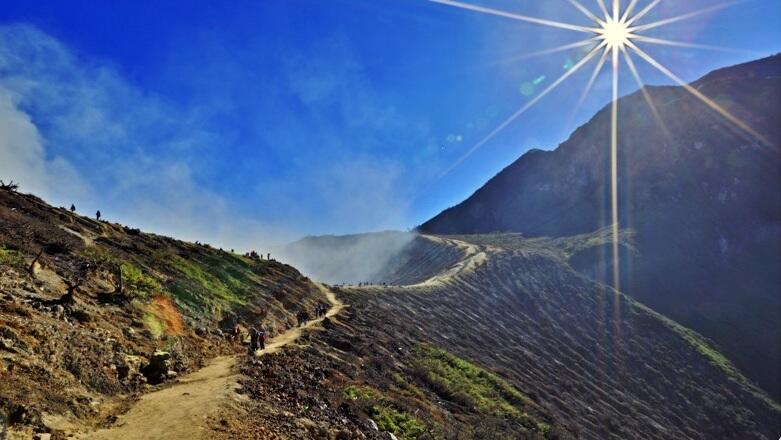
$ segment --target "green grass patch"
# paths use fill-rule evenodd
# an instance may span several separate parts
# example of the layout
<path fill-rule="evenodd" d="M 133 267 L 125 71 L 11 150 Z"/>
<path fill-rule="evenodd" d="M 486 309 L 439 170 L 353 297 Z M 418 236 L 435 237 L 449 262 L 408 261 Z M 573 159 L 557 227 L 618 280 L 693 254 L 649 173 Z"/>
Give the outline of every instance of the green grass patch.
<path fill-rule="evenodd" d="M 0 245 L 0 265 L 13 266 L 11 267 L 23 268 L 25 265 L 25 261 L 24 257 L 20 252 L 13 250 L 8 249 Z"/>
<path fill-rule="evenodd" d="M 426 432 L 426 426 L 415 418 L 404 412 L 398 410 L 391 406 L 375 405 L 372 409 L 370 416 L 377 424 L 380 431 L 390 432 L 397 436 L 400 440 L 414 440 Z"/>
<path fill-rule="evenodd" d="M 204 257 L 204 261 L 184 258 L 174 254 L 158 256 L 174 271 L 181 275 L 174 278 L 167 286 L 178 305 L 192 314 L 201 316 L 221 313 L 237 305 L 245 305 L 250 292 L 251 279 L 249 278 L 250 268 L 244 267 L 246 263 L 239 259 L 233 258 Z"/>
<path fill-rule="evenodd" d="M 161 339 L 165 334 L 166 327 L 164 322 L 157 318 L 154 314 L 150 312 L 146 312 L 144 315 L 143 321 L 145 325 L 151 332 L 155 339 Z"/>
<path fill-rule="evenodd" d="M 422 400 L 426 400 L 426 395 L 421 389 L 398 373 L 395 373 L 391 376 L 393 383 L 392 389 L 402 395 L 407 397 L 411 397 L 416 398 Z"/>
<path fill-rule="evenodd" d="M 442 349 L 426 345 L 418 347 L 416 366 L 418 373 L 438 395 L 446 399 L 474 409 L 479 412 L 499 417 L 507 417 L 519 420 L 521 424 L 533 431 L 545 433 L 551 429 L 549 425 L 535 421 L 524 409 L 533 403 L 530 399 L 498 376 L 481 368 Z"/>
<path fill-rule="evenodd" d="M 122 276 L 123 290 L 132 297 L 147 298 L 155 293 L 163 293 L 164 290 L 161 284 L 153 277 L 144 273 L 143 271 L 130 263 L 124 262 L 120 266 Z"/>
<path fill-rule="evenodd" d="M 370 387 L 363 386 L 349 385 L 344 390 L 344 395 L 346 399 L 353 400 L 370 400 L 381 401 L 385 399 L 380 392 Z"/>
<path fill-rule="evenodd" d="M 708 343 L 704 338 L 694 331 L 661 314 L 634 300 L 628 299 L 630 303 L 638 312 L 647 314 L 659 320 L 665 325 L 685 340 L 689 345 L 706 358 L 709 362 L 723 371 L 727 376 L 741 384 L 750 392 L 755 396 L 761 399 L 777 410 L 781 410 L 781 406 L 752 384 L 749 381 L 724 355 Z"/>
<path fill-rule="evenodd" d="M 397 403 L 383 395 L 379 390 L 366 386 L 349 385 L 345 388 L 344 393 L 345 398 L 352 400 L 358 400 L 362 402 L 370 418 L 375 421 L 380 431 L 388 432 L 392 433 L 401 440 L 412 440 L 416 439 L 427 431 L 426 425 L 399 407 Z"/>
<path fill-rule="evenodd" d="M 117 263 L 117 259 L 112 255 L 108 252 L 98 247 L 91 246 L 87 247 L 81 251 L 81 255 L 88 258 L 92 260 L 96 263 L 100 265 L 111 265 Z"/>

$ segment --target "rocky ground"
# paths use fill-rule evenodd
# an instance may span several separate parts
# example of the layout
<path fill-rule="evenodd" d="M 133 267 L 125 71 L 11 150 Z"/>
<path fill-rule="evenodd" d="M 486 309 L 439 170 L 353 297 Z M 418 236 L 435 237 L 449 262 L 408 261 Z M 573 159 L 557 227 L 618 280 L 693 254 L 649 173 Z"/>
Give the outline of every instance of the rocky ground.
<path fill-rule="evenodd" d="M 30 438 L 34 433 L 52 434 L 55 439 L 77 432 L 111 425 L 140 395 L 165 386 L 181 374 L 199 369 L 208 358 L 245 351 L 240 339 L 230 333 L 237 327 L 244 338 L 248 327 L 262 321 L 272 336 L 295 325 L 295 311 L 325 300 L 322 291 L 293 268 L 274 261 L 252 259 L 197 243 L 187 243 L 149 234 L 115 224 L 95 221 L 48 205 L 35 197 L 4 190 L 0 191 L 0 412 L 8 423 L 11 437 Z"/>
<path fill-rule="evenodd" d="M 605 439 L 634 438 L 665 439 L 759 439 L 778 434 L 781 412 L 776 404 L 744 378 L 706 339 L 574 271 L 567 259 L 603 242 L 597 237 L 531 242 L 517 236 L 416 237 L 380 283 L 368 286 L 324 287 L 311 282 L 288 265 L 142 233 L 119 225 L 97 222 L 48 206 L 33 197 L 0 191 L 0 412 L 9 421 L 11 437 L 93 438 L 400 439 Z M 260 356 L 248 356 L 241 340 L 230 333 L 262 320 L 275 340 Z M 347 306 L 334 307 L 328 317 L 303 329 L 295 328 L 294 312 L 321 302 L 340 303 L 333 294 Z"/>
<path fill-rule="evenodd" d="M 421 353 L 427 347 L 422 336 L 409 331 L 400 338 L 393 337 L 398 322 L 377 320 L 378 316 L 361 305 L 324 322 L 323 329 L 303 337 L 296 346 L 259 359 L 245 358 L 241 364 L 242 390 L 250 399 L 235 404 L 213 421 L 214 430 L 224 439 L 247 438 L 310 439 L 515 439 L 574 438 L 576 433 L 551 416 L 531 399 L 512 403 L 520 410 L 510 415 L 472 401 L 469 379 L 465 380 L 460 394 L 427 376 Z M 498 402 L 502 397 L 498 393 L 485 396 Z M 481 374 L 488 378 L 490 373 L 483 370 Z M 482 381 L 476 374 L 471 380 Z M 268 433 L 272 426 L 273 436 Z"/>

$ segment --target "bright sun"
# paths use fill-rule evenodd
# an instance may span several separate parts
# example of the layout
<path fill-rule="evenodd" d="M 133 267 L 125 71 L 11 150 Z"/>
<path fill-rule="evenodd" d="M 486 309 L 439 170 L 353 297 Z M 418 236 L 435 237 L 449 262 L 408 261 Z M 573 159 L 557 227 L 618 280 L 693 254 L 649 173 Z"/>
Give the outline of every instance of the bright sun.
<path fill-rule="evenodd" d="M 603 67 L 607 64 L 612 67 L 611 136 L 610 142 L 611 164 L 611 216 L 613 245 L 613 286 L 619 291 L 619 270 L 618 149 L 618 127 L 619 69 L 622 58 L 637 83 L 654 117 L 663 131 L 667 130 L 656 106 L 646 89 L 631 55 L 635 54 L 689 92 L 713 110 L 754 139 L 769 144 L 761 135 L 695 88 L 691 86 L 639 47 L 639 43 L 711 50 L 724 50 L 718 47 L 668 40 L 644 35 L 646 31 L 722 9 L 739 2 L 728 1 L 680 15 L 640 25 L 639 21 L 664 0 L 649 0 L 644 8 L 635 12 L 642 0 L 629 0 L 627 7 L 622 7 L 622 0 L 612 0 L 612 8 L 603 0 L 595 1 L 600 10 L 599 14 L 586 7 L 578 0 L 567 0 L 577 9 L 590 19 L 591 25 L 585 26 L 532 17 L 520 14 L 467 3 L 459 0 L 427 0 L 435 3 L 534 24 L 590 34 L 588 39 L 537 52 L 535 54 L 547 54 L 581 48 L 589 48 L 579 61 L 570 66 L 559 78 L 552 82 L 459 158 L 445 173 L 449 172 L 475 151 L 488 142 L 539 101 L 593 59 L 598 59 L 596 66 L 576 107 L 580 105 L 593 86 Z"/>
<path fill-rule="evenodd" d="M 620 49 L 627 45 L 632 35 L 629 27 L 626 22 L 623 21 L 610 19 L 610 20 L 605 21 L 600 30 L 601 38 L 612 48 L 616 48 Z"/>

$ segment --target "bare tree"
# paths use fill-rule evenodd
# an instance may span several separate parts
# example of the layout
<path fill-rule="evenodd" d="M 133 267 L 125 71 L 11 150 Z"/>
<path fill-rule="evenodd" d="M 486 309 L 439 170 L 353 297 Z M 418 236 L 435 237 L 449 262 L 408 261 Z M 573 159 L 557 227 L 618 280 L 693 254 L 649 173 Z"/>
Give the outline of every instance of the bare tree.
<path fill-rule="evenodd" d="M 80 286 L 83 282 L 83 279 L 73 280 L 67 280 L 63 280 L 67 286 L 67 291 L 59 300 L 59 304 L 68 307 L 75 305 L 75 292 Z"/>
<path fill-rule="evenodd" d="M 9 181 L 10 182 L 6 184 L 3 180 L 0 180 L 0 190 L 4 190 L 14 192 L 18 190 L 19 186 L 19 185 L 14 182 L 13 180 Z"/>
<path fill-rule="evenodd" d="M 38 263 L 42 255 L 43 255 L 44 250 L 42 247 L 34 259 L 32 261 L 28 268 L 28 272 L 31 278 L 35 278 L 35 267 L 36 263 Z"/>

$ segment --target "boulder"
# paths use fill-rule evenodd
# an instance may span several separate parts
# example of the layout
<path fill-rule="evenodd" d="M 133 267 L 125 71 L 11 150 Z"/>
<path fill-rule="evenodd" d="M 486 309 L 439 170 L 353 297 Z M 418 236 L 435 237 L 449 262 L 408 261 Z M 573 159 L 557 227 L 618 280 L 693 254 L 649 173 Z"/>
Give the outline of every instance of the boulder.
<path fill-rule="evenodd" d="M 144 377 L 141 371 L 143 362 L 143 358 L 136 356 L 126 354 L 122 354 L 120 359 L 116 366 L 116 370 L 118 378 L 121 382 L 129 383 L 132 382 L 137 381 Z"/>
<path fill-rule="evenodd" d="M 148 364 L 141 369 L 141 373 L 146 377 L 148 382 L 152 384 L 156 384 L 164 382 L 169 376 L 171 354 L 165 351 L 157 350 L 152 355 Z"/>

